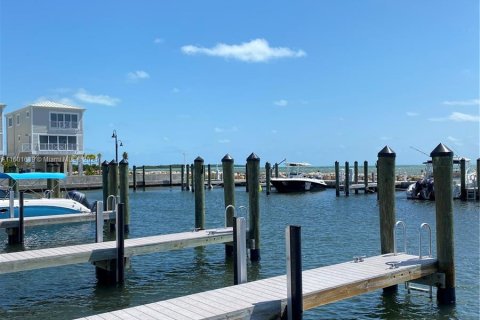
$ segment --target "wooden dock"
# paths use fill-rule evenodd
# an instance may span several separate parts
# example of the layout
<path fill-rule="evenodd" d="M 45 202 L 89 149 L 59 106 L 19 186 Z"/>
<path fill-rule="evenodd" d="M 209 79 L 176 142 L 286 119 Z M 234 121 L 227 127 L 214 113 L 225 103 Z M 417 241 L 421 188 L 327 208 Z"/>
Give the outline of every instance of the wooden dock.
<path fill-rule="evenodd" d="M 56 224 L 73 223 L 87 222 L 91 221 L 95 221 L 96 217 L 95 213 L 79 213 L 77 214 L 73 214 L 53 215 L 49 216 L 27 217 L 24 220 L 24 226 L 27 227 Z M 4 219 L 0 219 L 0 229 L 4 228 L 5 229 L 18 227 L 19 222 L 19 218 L 8 218 Z M 116 216 L 114 211 L 103 211 L 104 220 L 111 220 L 115 222 Z"/>
<path fill-rule="evenodd" d="M 116 241 L 109 241 L 107 242 L 95 243 L 44 249 L 23 251 L 0 254 L 0 274 L 16 272 L 36 269 L 82 263 L 102 261 L 116 259 Z M 157 252 L 161 252 L 218 243 L 224 243 L 233 241 L 233 235 L 232 228 L 215 229 L 203 230 L 129 239 L 125 240 L 124 256 L 127 257 Z"/>
<path fill-rule="evenodd" d="M 171 319 L 177 320 L 200 319 L 271 319 L 284 315 L 287 302 L 287 291 L 286 276 L 275 277 L 199 293 L 162 301 L 82 318 L 86 320 L 123 319 Z M 420 259 L 416 256 L 404 254 L 388 255 L 365 258 L 363 262 L 349 262 L 303 271 L 303 309 L 306 310 L 361 294 L 431 275 L 437 272 L 437 260 L 432 258 Z"/>

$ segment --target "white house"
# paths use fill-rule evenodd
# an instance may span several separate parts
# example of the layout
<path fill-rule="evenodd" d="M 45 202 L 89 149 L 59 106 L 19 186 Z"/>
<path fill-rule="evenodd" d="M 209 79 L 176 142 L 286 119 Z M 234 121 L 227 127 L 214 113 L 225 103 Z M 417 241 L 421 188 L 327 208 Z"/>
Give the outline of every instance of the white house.
<path fill-rule="evenodd" d="M 50 101 L 44 101 L 31 104 L 23 108 L 6 114 L 6 155 L 11 159 L 15 159 L 21 169 L 27 169 L 41 171 L 45 171 L 48 163 L 60 163 L 62 172 L 66 171 L 66 165 L 72 155 L 83 155 L 83 114 L 86 109 Z"/>

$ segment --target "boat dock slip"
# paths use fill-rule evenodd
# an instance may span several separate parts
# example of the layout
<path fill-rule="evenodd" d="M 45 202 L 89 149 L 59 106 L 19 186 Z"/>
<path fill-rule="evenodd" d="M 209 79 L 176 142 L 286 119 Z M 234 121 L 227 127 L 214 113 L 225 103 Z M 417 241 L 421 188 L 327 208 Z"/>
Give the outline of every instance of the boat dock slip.
<path fill-rule="evenodd" d="M 76 223 L 82 222 L 95 221 L 97 215 L 86 213 L 80 213 L 76 214 L 70 214 L 56 215 L 46 216 L 28 217 L 24 219 L 24 226 L 28 227 L 53 224 Z M 13 228 L 18 227 L 19 222 L 19 218 L 7 218 L 5 219 L 0 219 L 0 228 Z M 116 218 L 114 211 L 103 211 L 104 220 L 110 220 L 114 221 Z"/>
<path fill-rule="evenodd" d="M 285 275 L 199 293 L 87 317 L 81 319 L 95 320 L 112 319 L 251 319 L 267 319 L 276 318 L 284 314 L 287 301 L 287 280 Z M 437 272 L 437 260 L 432 258 L 420 259 L 416 256 L 404 254 L 386 255 L 366 258 L 361 262 L 349 262 L 303 271 L 303 309 L 306 310 L 375 290 L 387 287 L 433 274 Z"/>
<path fill-rule="evenodd" d="M 36 250 L 21 251 L 17 252 L 0 254 L 0 274 L 66 265 L 116 259 L 116 241 L 103 242 L 79 245 Z M 230 242 L 233 241 L 233 233 L 231 228 L 221 228 L 219 229 L 213 229 L 145 237 L 140 238 L 126 239 L 124 247 L 124 256 L 127 257 L 138 255 L 175 250 L 183 248 L 201 246 L 210 244 Z"/>

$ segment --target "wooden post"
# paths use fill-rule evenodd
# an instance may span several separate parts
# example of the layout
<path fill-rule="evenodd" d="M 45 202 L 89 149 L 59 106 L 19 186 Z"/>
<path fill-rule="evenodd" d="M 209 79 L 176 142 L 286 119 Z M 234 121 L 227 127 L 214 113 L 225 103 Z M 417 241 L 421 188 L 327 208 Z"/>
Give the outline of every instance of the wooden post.
<path fill-rule="evenodd" d="M 350 186 L 349 162 L 347 160 L 345 163 L 345 171 L 344 188 L 345 196 L 347 197 L 349 196 Z"/>
<path fill-rule="evenodd" d="M 185 187 L 184 185 L 184 181 L 185 169 L 183 165 L 181 167 L 181 191 L 183 191 Z"/>
<path fill-rule="evenodd" d="M 19 185 L 18 181 L 14 180 L 9 178 L 9 187 L 14 193 L 14 197 L 17 198 L 19 194 Z M 8 172 L 13 173 L 18 173 L 18 167 L 15 165 L 8 167 Z"/>
<path fill-rule="evenodd" d="M 133 191 L 136 192 L 137 187 L 136 172 L 137 167 L 134 164 L 133 169 Z"/>
<path fill-rule="evenodd" d="M 394 151 L 386 145 L 378 154 L 378 175 L 377 179 L 378 187 L 379 204 L 380 226 L 381 254 L 394 253 L 394 230 L 396 221 L 395 212 L 395 161 L 396 155 Z M 392 292 L 397 291 L 397 285 L 385 288 L 384 287 L 384 292 Z"/>
<path fill-rule="evenodd" d="M 19 244 L 23 244 L 24 242 L 24 231 L 25 233 L 24 226 L 24 191 L 20 191 L 19 196 L 19 215 L 18 234 L 18 242 Z"/>
<path fill-rule="evenodd" d="M 270 180 L 271 172 L 271 166 L 269 162 L 266 162 L 265 166 L 266 176 L 266 194 L 269 195 L 271 190 Z"/>
<path fill-rule="evenodd" d="M 204 230 L 205 228 L 205 202 L 204 179 L 204 173 L 203 175 L 204 167 L 204 160 L 199 155 L 194 161 L 195 183 L 195 190 L 196 188 L 195 197 L 195 229 L 199 229 Z"/>
<path fill-rule="evenodd" d="M 226 227 L 232 227 L 233 225 L 234 210 L 235 202 L 235 192 L 234 169 L 234 159 L 227 153 L 222 159 L 223 182 L 224 188 L 224 200 L 225 208 L 228 208 L 226 214 L 226 222 L 225 220 Z M 233 249 L 232 245 L 226 244 L 225 247 L 225 252 L 226 256 L 231 256 L 233 252 Z M 228 207 L 232 205 L 233 207 Z"/>
<path fill-rule="evenodd" d="M 207 178 L 208 189 L 212 189 L 211 178 L 211 166 L 212 165 L 208 164 L 208 180 Z"/>
<path fill-rule="evenodd" d="M 169 186 L 171 187 L 173 185 L 172 170 L 172 165 L 169 165 Z"/>
<path fill-rule="evenodd" d="M 286 239 L 287 259 L 287 312 L 289 320 L 301 320 L 303 312 L 302 274 L 301 233 L 301 226 L 287 226 L 285 232 Z"/>
<path fill-rule="evenodd" d="M 98 200 L 96 210 L 96 242 L 98 243 L 103 242 L 103 235 L 104 217 L 103 202 Z"/>
<path fill-rule="evenodd" d="M 53 193 L 53 188 L 54 182 L 53 184 L 53 179 L 49 178 L 47 180 L 47 189 L 50 194 L 49 193 L 49 197 L 52 197 Z M 45 170 L 49 173 L 52 173 L 53 171 L 53 163 L 48 163 L 47 166 L 47 170 Z"/>
<path fill-rule="evenodd" d="M 336 188 L 336 197 L 339 197 L 340 195 L 340 186 L 339 169 L 339 162 L 337 161 L 335 161 L 335 178 L 336 184 L 335 182 Z"/>
<path fill-rule="evenodd" d="M 109 181 L 108 184 L 109 186 L 108 195 L 111 195 L 118 196 L 118 163 L 114 160 L 112 160 L 109 164 L 108 177 Z"/>
<path fill-rule="evenodd" d="M 248 164 L 246 164 L 245 169 L 245 181 L 246 185 L 245 183 L 246 188 L 245 191 L 248 192 L 249 192 L 249 177 L 248 168 Z"/>
<path fill-rule="evenodd" d="M 354 164 L 354 184 L 357 185 L 358 183 L 358 161 L 355 161 Z M 355 190 L 355 194 L 358 194 L 358 188 L 356 185 Z"/>
<path fill-rule="evenodd" d="M 116 229 L 116 246 L 117 250 L 116 263 L 116 281 L 119 285 L 124 283 L 124 273 L 125 267 L 124 262 L 124 229 L 125 231 L 124 208 L 125 208 L 123 203 L 119 203 L 118 206 L 116 221 L 117 228 Z"/>
<path fill-rule="evenodd" d="M 109 166 L 107 161 L 106 160 L 102 163 L 101 167 L 102 171 L 102 180 L 103 200 L 103 210 L 107 210 L 107 199 L 109 195 Z"/>
<path fill-rule="evenodd" d="M 275 163 L 275 178 L 278 178 L 279 176 L 279 174 L 278 163 Z"/>
<path fill-rule="evenodd" d="M 120 203 L 123 203 L 124 228 L 124 231 L 127 235 L 129 232 L 130 219 L 129 202 L 129 195 L 128 172 L 129 174 L 128 167 L 128 161 L 125 159 L 121 159 L 119 166 L 119 183 L 120 199 Z"/>
<path fill-rule="evenodd" d="M 460 189 L 461 191 L 460 198 L 462 201 L 466 201 L 467 199 L 466 180 L 466 162 L 465 158 L 462 158 L 460 161 L 460 185 L 461 185 Z"/>
<path fill-rule="evenodd" d="M 367 194 L 368 190 L 368 161 L 364 161 L 364 193 Z"/>
<path fill-rule="evenodd" d="M 247 159 L 247 167 L 248 177 L 247 184 L 249 188 L 249 239 L 251 243 L 250 250 L 250 261 L 260 261 L 260 216 L 259 193 L 259 172 L 260 158 L 256 154 L 252 153 Z"/>
<path fill-rule="evenodd" d="M 146 182 L 145 171 L 145 167 L 143 164 L 142 169 L 142 175 L 143 187 L 143 191 L 147 190 L 146 189 Z"/>
<path fill-rule="evenodd" d="M 53 198 L 60 198 L 60 180 L 58 179 L 53 179 L 52 183 L 53 191 Z M 56 162 L 53 166 L 53 172 L 58 173 L 60 172 L 60 165 L 57 163 Z"/>
<path fill-rule="evenodd" d="M 445 273 L 445 288 L 437 288 L 437 301 L 441 304 L 455 304 L 456 300 L 455 283 L 454 233 L 453 202 L 452 180 L 453 170 L 453 152 L 443 144 L 439 144 L 431 153 L 435 186 L 436 227 L 436 237 L 437 255 L 439 272 Z"/>
<path fill-rule="evenodd" d="M 233 222 L 233 237 L 234 241 L 233 246 L 234 278 L 234 285 L 242 284 L 247 282 L 247 272 L 246 249 L 246 223 L 245 218 L 241 217 L 240 218 L 234 217 Z"/>
<path fill-rule="evenodd" d="M 196 174 L 195 169 L 193 164 L 190 165 L 191 171 L 191 191 L 194 192 L 195 190 L 196 185 L 195 184 Z"/>
<path fill-rule="evenodd" d="M 187 163 L 187 165 L 185 165 L 186 169 L 186 190 L 189 191 L 190 189 L 190 171 L 189 173 L 190 169 L 190 167 Z"/>
<path fill-rule="evenodd" d="M 479 199 L 480 199 L 480 167 L 480 158 L 477 158 L 477 162 L 476 169 L 477 175 L 476 179 L 477 183 L 476 198 Z"/>

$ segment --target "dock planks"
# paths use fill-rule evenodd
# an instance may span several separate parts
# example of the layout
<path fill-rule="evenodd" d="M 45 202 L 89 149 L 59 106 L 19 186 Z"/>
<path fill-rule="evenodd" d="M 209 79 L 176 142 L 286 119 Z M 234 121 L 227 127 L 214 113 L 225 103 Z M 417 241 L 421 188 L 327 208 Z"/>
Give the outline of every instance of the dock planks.
<path fill-rule="evenodd" d="M 95 221 L 96 215 L 92 213 L 77 213 L 73 214 L 67 214 L 46 216 L 30 217 L 26 217 L 24 220 L 24 226 L 27 227 L 56 224 L 73 223 L 77 223 L 84 222 Z M 6 218 L 4 219 L 0 219 L 0 229 L 14 228 L 18 227 L 19 222 L 19 218 Z M 114 211 L 103 211 L 104 220 L 116 220 L 116 215 Z"/>
<path fill-rule="evenodd" d="M 84 320 L 121 319 L 166 319 L 176 320 L 183 319 L 187 320 L 198 319 L 268 319 L 280 316 L 284 313 L 287 300 L 287 293 L 286 276 L 278 276 L 271 278 L 255 281 L 235 286 L 227 287 L 158 302 L 82 318 Z M 313 308 L 375 290 L 420 278 L 437 272 L 437 260 L 432 258 L 424 258 L 419 261 L 418 256 L 404 254 L 388 254 L 367 258 L 362 262 L 349 262 L 303 271 L 303 297 L 304 311 Z M 397 262 L 397 268 L 391 268 L 388 262 Z"/>
<path fill-rule="evenodd" d="M 116 257 L 116 241 L 108 241 L 108 242 L 85 244 L 72 246 L 43 249 L 0 254 L 0 274 L 73 264 L 115 259 Z M 202 246 L 212 244 L 229 242 L 233 241 L 233 235 L 232 228 L 215 229 L 203 230 L 129 239 L 126 239 L 124 247 L 125 257 L 180 249 L 190 247 Z"/>

